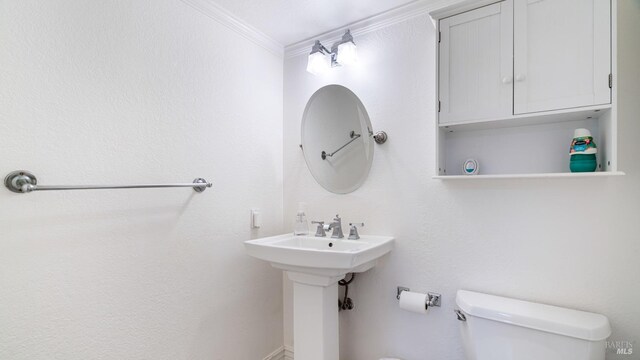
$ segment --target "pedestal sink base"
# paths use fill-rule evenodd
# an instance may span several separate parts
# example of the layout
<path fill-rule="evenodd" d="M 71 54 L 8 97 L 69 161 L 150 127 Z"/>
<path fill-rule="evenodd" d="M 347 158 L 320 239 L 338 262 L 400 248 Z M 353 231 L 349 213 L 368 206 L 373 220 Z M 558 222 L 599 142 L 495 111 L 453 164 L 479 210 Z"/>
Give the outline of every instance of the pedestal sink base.
<path fill-rule="evenodd" d="M 294 299 L 293 303 L 294 309 L 294 354 L 297 359 L 312 360 L 339 360 L 339 327 L 337 298 L 338 300 L 338 286 L 337 281 L 327 286 L 305 284 L 294 281 L 293 289 L 294 293 Z"/>

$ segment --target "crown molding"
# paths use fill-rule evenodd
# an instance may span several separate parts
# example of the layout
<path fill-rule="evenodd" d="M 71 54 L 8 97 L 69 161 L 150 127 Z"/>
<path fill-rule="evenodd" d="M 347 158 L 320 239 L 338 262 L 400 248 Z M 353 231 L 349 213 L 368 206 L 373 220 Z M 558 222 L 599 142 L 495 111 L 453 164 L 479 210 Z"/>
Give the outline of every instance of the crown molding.
<path fill-rule="evenodd" d="M 210 0 L 181 0 L 181 1 L 228 28 L 279 57 L 283 57 L 284 53 L 284 46 L 264 33 L 238 18 L 228 11 Z"/>
<path fill-rule="evenodd" d="M 453 4 L 461 2 L 458 0 L 417 0 L 412 2 L 372 16 L 346 25 L 336 29 L 326 32 L 286 46 L 284 50 L 285 58 L 289 58 L 298 56 L 309 53 L 312 46 L 315 40 L 321 40 L 326 46 L 340 40 L 346 29 L 350 29 L 357 43 L 357 37 L 369 33 L 397 24 L 422 15 L 429 14 L 435 10 L 449 7 Z"/>
<path fill-rule="evenodd" d="M 434 19 L 438 20 L 475 9 L 495 3 L 503 1 L 504 0 L 460 0 L 438 9 L 436 9 L 430 12 L 430 16 Z"/>

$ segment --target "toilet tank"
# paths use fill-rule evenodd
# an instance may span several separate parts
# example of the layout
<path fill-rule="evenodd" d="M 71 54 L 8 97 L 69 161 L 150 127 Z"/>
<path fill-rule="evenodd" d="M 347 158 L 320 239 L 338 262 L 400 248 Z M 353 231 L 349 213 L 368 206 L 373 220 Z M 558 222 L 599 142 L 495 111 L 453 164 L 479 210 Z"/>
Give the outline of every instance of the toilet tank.
<path fill-rule="evenodd" d="M 570 309 L 485 294 L 462 290 L 458 290 L 456 300 L 457 305 L 466 320 L 460 322 L 463 343 L 467 360 L 605 360 L 605 341 L 611 333 L 610 323 L 604 315 Z"/>

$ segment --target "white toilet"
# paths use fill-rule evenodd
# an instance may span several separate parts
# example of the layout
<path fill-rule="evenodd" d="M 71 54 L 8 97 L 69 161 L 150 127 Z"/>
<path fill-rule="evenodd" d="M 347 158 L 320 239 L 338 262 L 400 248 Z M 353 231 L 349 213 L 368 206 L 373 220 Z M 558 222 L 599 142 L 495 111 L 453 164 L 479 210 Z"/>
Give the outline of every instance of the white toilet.
<path fill-rule="evenodd" d="M 458 318 L 460 322 L 462 337 L 467 360 L 605 360 L 605 340 L 612 334 L 608 319 L 604 315 L 490 295 L 462 290 L 458 290 L 456 300 Z"/>

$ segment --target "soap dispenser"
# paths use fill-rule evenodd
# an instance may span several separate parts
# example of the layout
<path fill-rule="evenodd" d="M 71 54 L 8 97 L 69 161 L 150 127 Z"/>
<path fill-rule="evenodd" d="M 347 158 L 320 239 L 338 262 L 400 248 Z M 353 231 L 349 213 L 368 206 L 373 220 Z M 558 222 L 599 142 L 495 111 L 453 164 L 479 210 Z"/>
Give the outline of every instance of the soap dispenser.
<path fill-rule="evenodd" d="M 294 236 L 306 235 L 310 234 L 309 233 L 309 227 L 307 219 L 305 212 L 305 203 L 299 203 L 298 207 L 298 211 L 296 217 L 294 227 Z"/>

